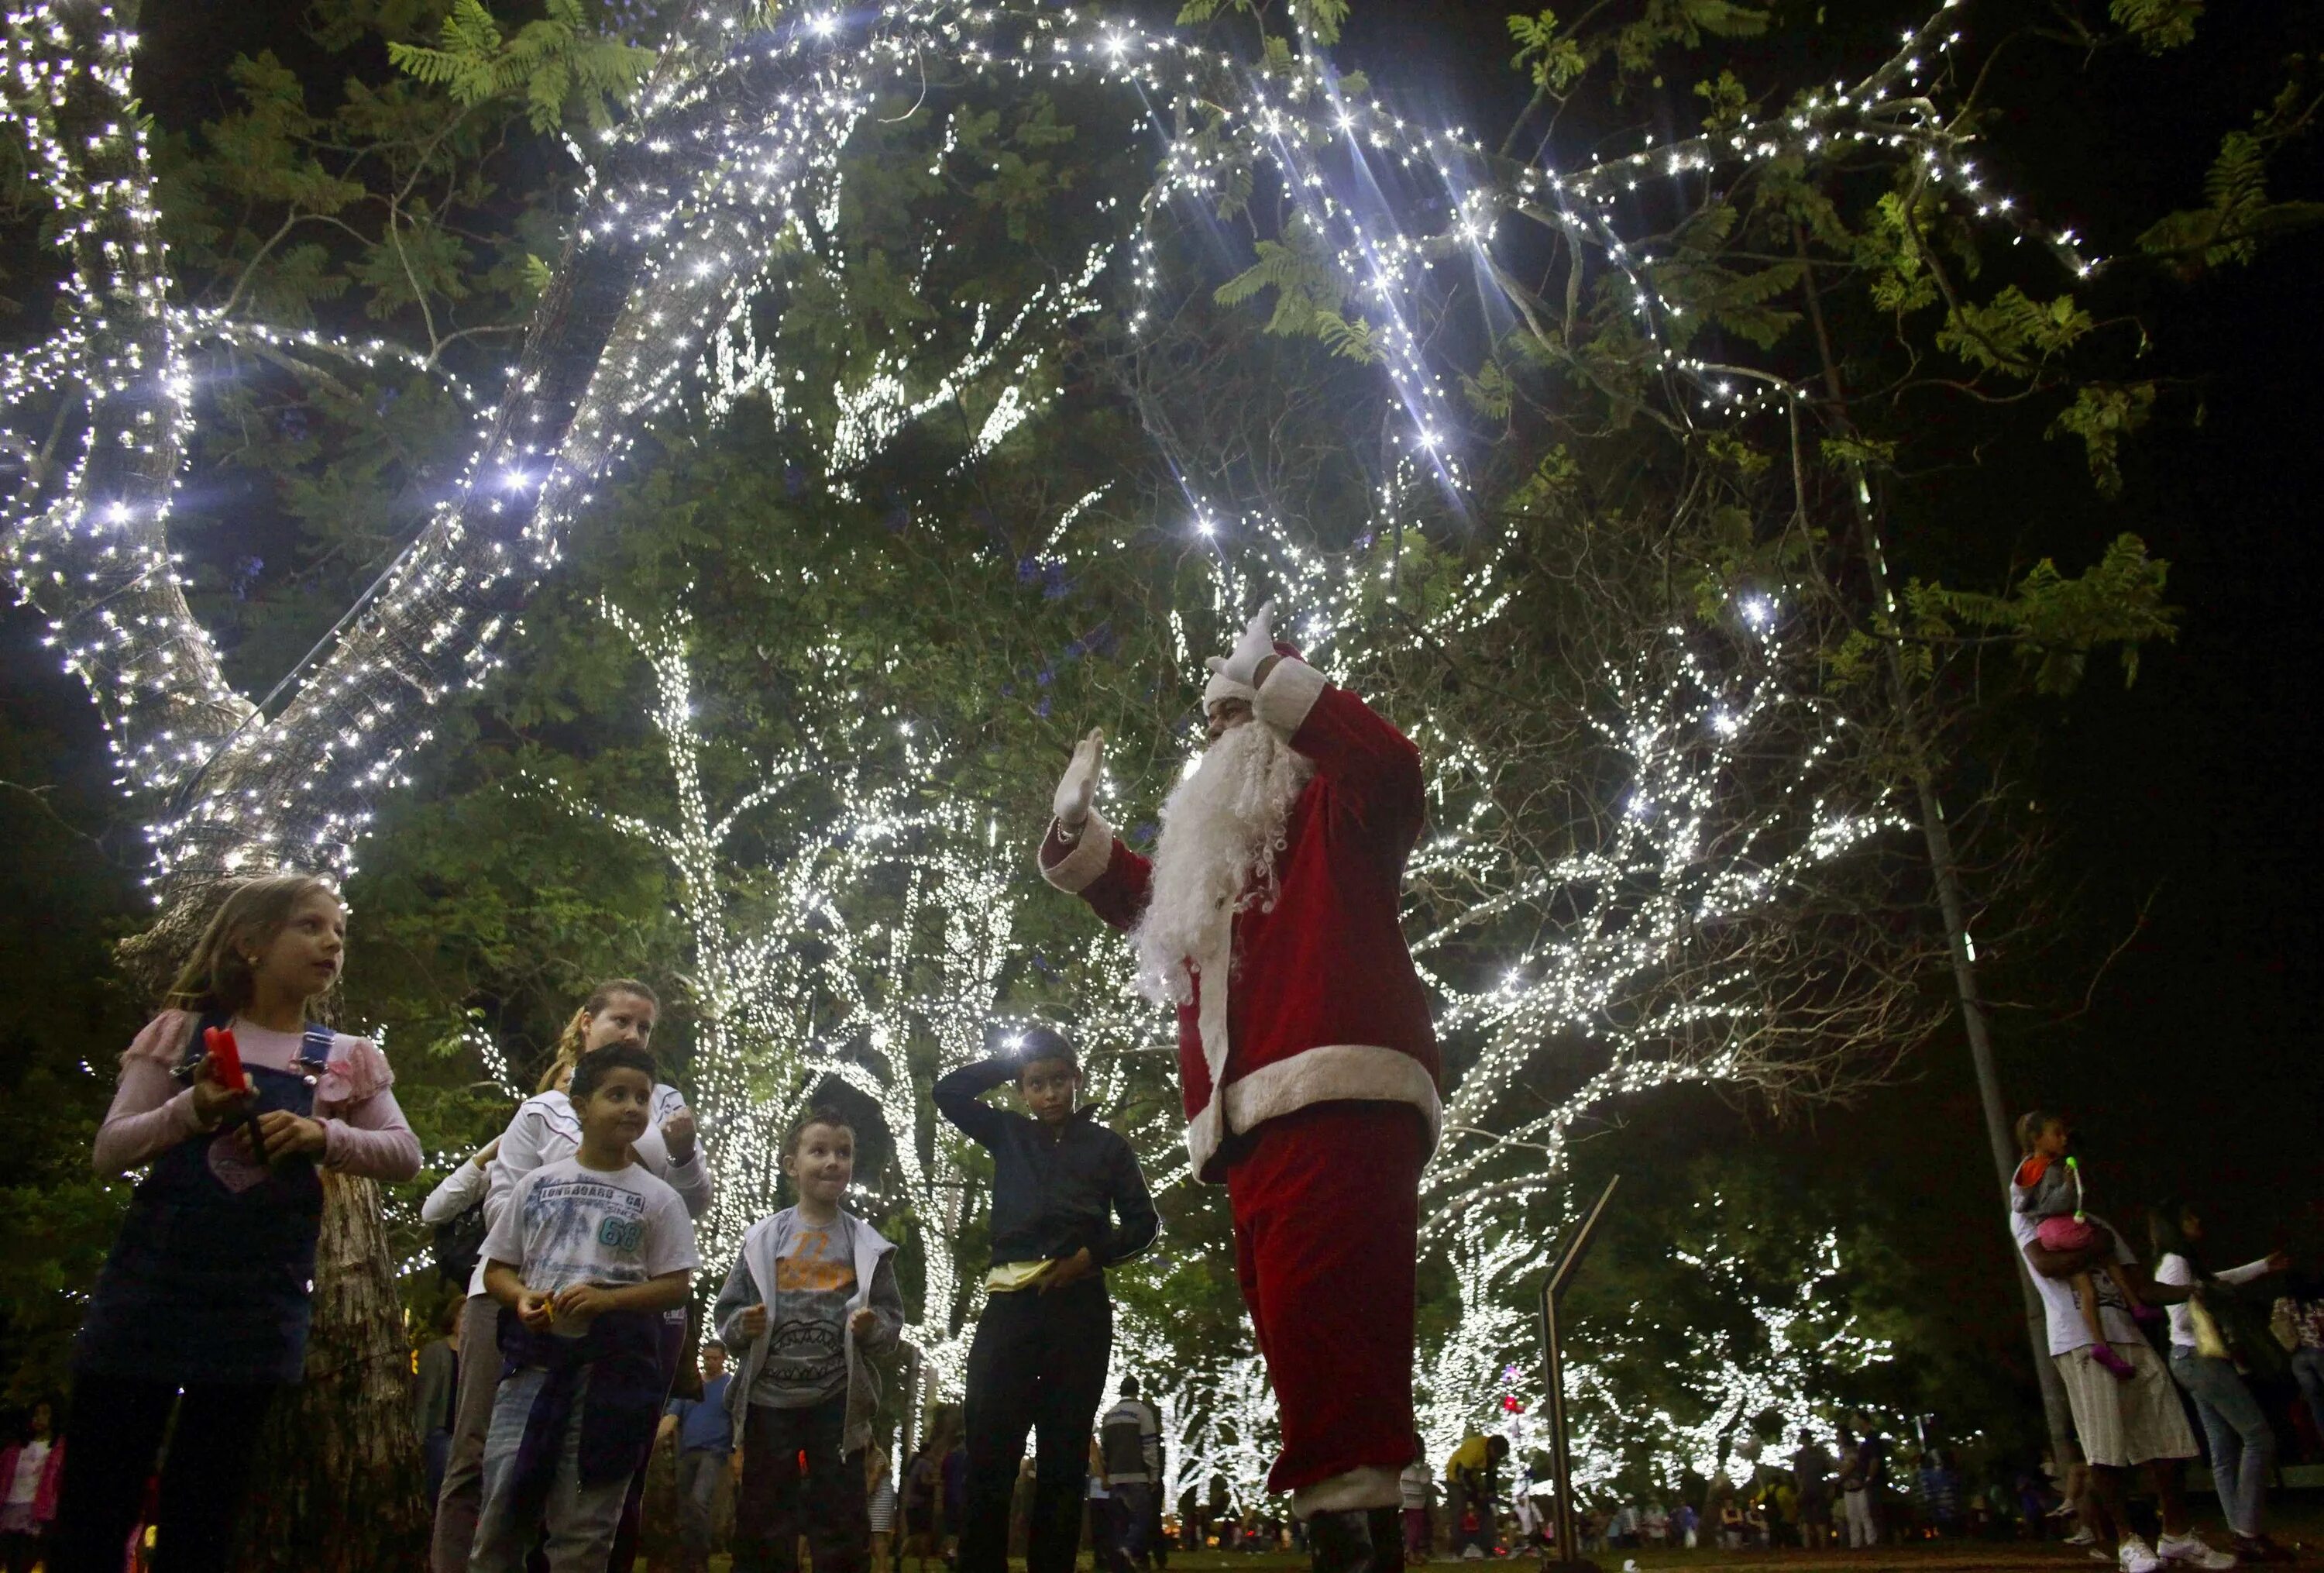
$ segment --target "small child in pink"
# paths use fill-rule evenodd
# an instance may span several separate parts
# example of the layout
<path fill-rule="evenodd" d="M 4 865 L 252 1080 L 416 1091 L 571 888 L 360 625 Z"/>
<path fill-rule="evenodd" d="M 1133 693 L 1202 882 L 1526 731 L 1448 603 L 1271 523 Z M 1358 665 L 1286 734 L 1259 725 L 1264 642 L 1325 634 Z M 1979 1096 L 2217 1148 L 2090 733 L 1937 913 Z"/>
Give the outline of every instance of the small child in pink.
<path fill-rule="evenodd" d="M 2012 1180 L 2012 1207 L 2040 1220 L 2036 1236 L 2046 1250 L 2079 1253 L 2097 1247 L 2111 1255 L 2114 1235 L 2104 1225 L 2091 1223 L 2085 1216 L 2082 1181 L 2077 1160 L 2066 1152 L 2071 1135 L 2063 1118 L 2036 1112 L 2020 1119 L 2016 1132 L 2023 1159 Z M 2092 1341 L 2090 1357 L 2118 1378 L 2128 1379 L 2136 1374 L 2134 1367 L 2112 1348 L 2104 1332 L 2092 1276 L 2086 1271 L 2070 1278 Z M 2144 1304 L 2119 1266 L 2109 1260 L 2103 1268 L 2134 1317 L 2151 1320 L 2160 1313 Z"/>

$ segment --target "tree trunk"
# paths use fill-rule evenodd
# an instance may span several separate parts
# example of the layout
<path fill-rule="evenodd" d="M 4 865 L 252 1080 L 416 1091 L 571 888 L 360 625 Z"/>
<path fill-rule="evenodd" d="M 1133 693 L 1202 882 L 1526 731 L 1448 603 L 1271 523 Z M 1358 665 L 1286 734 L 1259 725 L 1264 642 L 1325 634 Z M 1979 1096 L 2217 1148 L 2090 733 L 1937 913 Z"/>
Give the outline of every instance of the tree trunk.
<path fill-rule="evenodd" d="M 314 1288 L 314 1315 L 302 1384 L 276 1405 L 261 1441 L 234 1566 L 246 1573 L 405 1573 L 426 1565 L 429 1523 L 420 1448 L 412 1429 L 410 1356 L 375 1183 L 325 1172 L 325 1199 Z"/>
<path fill-rule="evenodd" d="M 1948 940 L 1949 958 L 1965 1036 L 1970 1052 L 1987 1140 L 2005 1196 L 2017 1161 L 1993 1048 L 1989 1015 L 1978 985 L 1976 953 L 1968 925 L 1968 906 L 1914 689 L 1894 641 L 1886 644 L 1887 676 L 1907 746 L 1933 887 Z M 2060 1476 L 2081 1455 L 2063 1382 L 2049 1353 L 2047 1312 L 2031 1272 L 2013 1236 L 2008 1247 L 2021 1294 L 2032 1360 L 2043 1406 L 2046 1429 Z M 1851 458 L 1844 469 L 1858 526 L 1861 557 L 1883 608 L 1893 618 L 1898 603 L 1881 542 L 1873 494 L 1861 465 Z M 1842 431 L 1852 431 L 1842 376 L 1830 338 L 1812 267 L 1803 267 L 1803 288 L 1818 347 L 1831 414 Z M 1803 264 L 1808 259 L 1804 234 L 1794 237 Z"/>

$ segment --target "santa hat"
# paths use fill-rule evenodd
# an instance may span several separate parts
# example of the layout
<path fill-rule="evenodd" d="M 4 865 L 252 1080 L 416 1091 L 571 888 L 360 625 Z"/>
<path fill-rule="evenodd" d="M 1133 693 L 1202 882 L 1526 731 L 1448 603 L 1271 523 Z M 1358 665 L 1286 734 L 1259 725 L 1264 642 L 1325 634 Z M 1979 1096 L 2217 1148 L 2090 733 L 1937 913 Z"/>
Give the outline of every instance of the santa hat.
<path fill-rule="evenodd" d="M 1251 686 L 1231 678 L 1224 673 L 1225 659 L 1212 656 L 1207 662 L 1210 676 L 1203 692 L 1202 709 L 1206 716 L 1214 705 L 1223 700 L 1234 699 L 1255 705 L 1258 692 Z M 1302 660 L 1300 650 L 1286 642 L 1277 639 L 1274 643 L 1275 653 L 1283 660 Z"/>

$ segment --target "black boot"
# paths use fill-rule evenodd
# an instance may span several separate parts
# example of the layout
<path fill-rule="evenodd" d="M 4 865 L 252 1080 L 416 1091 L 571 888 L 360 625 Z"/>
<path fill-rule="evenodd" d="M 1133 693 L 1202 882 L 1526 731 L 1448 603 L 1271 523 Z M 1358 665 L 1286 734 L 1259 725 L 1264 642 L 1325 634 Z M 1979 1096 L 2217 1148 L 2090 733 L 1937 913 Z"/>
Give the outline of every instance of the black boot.
<path fill-rule="evenodd" d="M 1372 1549 L 1370 1573 L 1401 1573 L 1405 1566 L 1404 1557 L 1402 1512 L 1401 1507 L 1382 1507 L 1368 1510 L 1367 1525 Z"/>
<path fill-rule="evenodd" d="M 1318 1512 L 1306 1520 L 1306 1531 L 1311 1550 L 1311 1573 L 1373 1573 L 1375 1550 L 1365 1510 Z"/>

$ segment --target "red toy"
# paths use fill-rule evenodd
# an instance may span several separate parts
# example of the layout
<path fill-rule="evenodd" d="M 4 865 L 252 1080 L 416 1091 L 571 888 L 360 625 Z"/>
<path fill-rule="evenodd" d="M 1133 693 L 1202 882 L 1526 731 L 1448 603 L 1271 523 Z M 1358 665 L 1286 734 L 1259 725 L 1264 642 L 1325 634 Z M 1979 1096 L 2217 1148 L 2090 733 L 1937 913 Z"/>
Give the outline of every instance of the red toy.
<path fill-rule="evenodd" d="M 228 1091 L 238 1092 L 248 1091 L 250 1084 L 240 1060 L 237 1043 L 230 1028 L 207 1028 L 204 1032 L 206 1054 L 217 1064 L 218 1084 Z"/>

